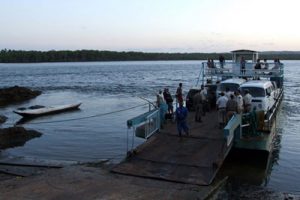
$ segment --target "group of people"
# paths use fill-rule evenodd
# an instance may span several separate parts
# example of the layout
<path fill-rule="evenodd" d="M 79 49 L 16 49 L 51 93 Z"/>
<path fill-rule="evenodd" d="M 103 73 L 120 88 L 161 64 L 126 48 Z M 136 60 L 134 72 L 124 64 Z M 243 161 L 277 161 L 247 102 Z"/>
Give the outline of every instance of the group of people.
<path fill-rule="evenodd" d="M 163 92 L 161 91 L 163 90 L 159 90 L 158 94 L 155 96 L 157 97 L 156 104 L 157 107 L 161 107 L 163 103 L 166 103 L 167 105 L 167 110 L 169 114 L 173 114 L 173 98 L 168 88 L 165 88 Z M 176 96 L 176 106 L 177 108 L 177 104 L 183 103 L 184 102 L 182 86 L 182 83 L 179 83 L 179 87 L 177 88 L 175 98 Z"/>
<path fill-rule="evenodd" d="M 261 63 L 261 59 L 257 59 L 255 64 L 254 67 L 255 70 L 260 69 L 268 70 L 269 68 L 269 63 L 268 63 L 266 58 L 262 60 L 264 61 L 262 62 Z M 240 73 L 243 75 L 245 75 L 246 69 L 246 61 L 244 56 L 242 56 L 240 62 Z M 279 69 L 280 67 L 280 60 L 278 59 L 274 59 L 274 67 L 271 69 Z"/>
<path fill-rule="evenodd" d="M 156 105 L 157 107 L 161 107 L 165 102 L 167 105 L 167 110 L 169 113 L 173 113 L 173 99 L 170 93 L 168 88 L 165 88 L 163 93 L 160 89 L 159 92 L 156 96 L 157 96 Z"/>
<path fill-rule="evenodd" d="M 215 64 L 213 59 L 208 59 L 207 62 L 207 67 L 210 68 L 215 68 Z"/>
<path fill-rule="evenodd" d="M 219 55 L 219 63 L 221 68 L 224 68 L 225 62 L 225 57 L 223 55 Z M 216 68 L 215 64 L 213 59 L 207 59 L 207 67 L 210 68 Z"/>
<path fill-rule="evenodd" d="M 157 106 L 160 107 L 161 115 L 161 120 L 163 123 L 166 118 L 174 119 L 175 118 L 176 120 L 178 133 L 181 138 L 183 131 L 188 137 L 189 133 L 189 128 L 187 124 L 188 110 L 184 105 L 183 86 L 180 82 L 175 95 L 176 101 L 176 109 L 174 113 L 173 108 L 174 110 L 173 103 L 173 99 L 171 94 L 170 93 L 168 88 L 164 88 L 164 92 L 160 91 L 157 95 Z M 207 89 L 202 85 L 200 90 L 193 96 L 193 106 L 195 109 L 195 122 L 197 122 L 201 123 L 202 121 L 202 116 L 205 116 L 205 112 L 209 111 L 209 106 Z M 163 104 L 167 104 L 167 109 L 163 108 Z"/>
<path fill-rule="evenodd" d="M 269 69 L 269 63 L 268 63 L 266 58 L 262 60 L 264 61 L 262 63 L 260 59 L 258 59 L 256 60 L 256 64 L 254 65 L 254 69 Z M 246 60 L 244 56 L 242 56 L 240 60 L 240 73 L 243 75 L 245 75 L 246 69 Z M 210 68 L 216 68 L 216 66 L 213 59 L 207 59 L 207 67 Z M 223 55 L 219 55 L 219 63 L 221 68 L 223 68 L 225 64 L 225 57 Z M 274 58 L 274 68 L 272 69 L 276 69 L 280 67 L 277 66 L 280 66 L 280 61 L 277 57 L 275 60 Z"/>
<path fill-rule="evenodd" d="M 187 118 L 188 112 L 187 108 L 184 106 L 183 89 L 182 83 L 179 83 L 179 85 L 176 91 L 176 96 L 175 94 L 176 100 L 176 105 L 175 116 L 174 115 L 173 99 L 171 94 L 170 93 L 168 88 L 165 88 L 163 92 L 162 93 L 161 89 L 157 95 L 157 107 L 161 108 L 160 109 L 161 119 L 162 124 L 164 122 L 165 118 L 169 118 L 172 119 L 175 117 L 176 120 L 177 124 L 178 133 L 181 138 L 183 130 L 188 136 L 189 134 L 189 129 L 186 122 Z M 167 109 L 165 109 L 164 105 L 167 105 Z"/>
<path fill-rule="evenodd" d="M 164 122 L 165 117 L 168 116 L 173 120 L 175 116 L 179 136 L 181 137 L 183 132 L 187 135 L 189 135 L 189 128 L 187 124 L 188 110 L 184 105 L 183 96 L 182 83 L 180 83 L 176 91 L 176 106 L 178 102 L 179 107 L 177 105 L 174 113 L 173 100 L 168 88 L 165 88 L 163 92 L 161 90 L 157 95 L 157 104 L 161 111 L 161 121 Z M 217 99 L 216 104 L 218 112 L 218 117 L 219 127 L 223 128 L 227 122 L 234 114 L 239 113 L 246 113 L 251 111 L 251 105 L 252 97 L 248 90 L 244 90 L 244 96 L 242 96 L 239 90 L 232 92 L 227 87 L 225 92 L 221 92 L 221 96 Z M 202 85 L 200 91 L 196 93 L 193 97 L 193 106 L 195 109 L 195 122 L 200 123 L 202 122 L 202 117 L 210 110 L 209 105 L 207 89 Z M 161 106 L 165 103 L 166 107 Z"/>
<path fill-rule="evenodd" d="M 266 60 L 265 58 L 263 63 L 259 60 L 261 59 L 257 59 L 257 61 L 254 67 L 254 69 L 269 69 L 269 63 L 267 62 L 267 58 Z"/>
<path fill-rule="evenodd" d="M 252 97 L 248 90 L 245 90 L 245 94 L 246 95 L 242 96 L 239 90 L 235 91 L 234 93 L 230 92 L 228 88 L 226 88 L 226 92 L 221 92 L 221 96 L 217 99 L 216 106 L 217 106 L 218 114 L 219 128 L 223 128 L 227 122 L 234 114 L 239 113 L 245 112 L 246 113 L 251 111 L 251 105 Z"/>

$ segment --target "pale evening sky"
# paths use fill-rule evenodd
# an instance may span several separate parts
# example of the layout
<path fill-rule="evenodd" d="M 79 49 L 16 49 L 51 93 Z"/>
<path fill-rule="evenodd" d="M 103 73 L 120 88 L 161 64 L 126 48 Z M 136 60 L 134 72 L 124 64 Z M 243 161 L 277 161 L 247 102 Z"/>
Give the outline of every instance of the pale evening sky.
<path fill-rule="evenodd" d="M 163 52 L 226 52 L 238 49 L 250 49 L 259 51 L 270 50 L 300 50 L 300 29 L 298 21 L 300 17 L 300 0 L 294 0 L 0 0 L 0 49 L 33 50 L 75 50 L 84 49 L 126 51 Z"/>

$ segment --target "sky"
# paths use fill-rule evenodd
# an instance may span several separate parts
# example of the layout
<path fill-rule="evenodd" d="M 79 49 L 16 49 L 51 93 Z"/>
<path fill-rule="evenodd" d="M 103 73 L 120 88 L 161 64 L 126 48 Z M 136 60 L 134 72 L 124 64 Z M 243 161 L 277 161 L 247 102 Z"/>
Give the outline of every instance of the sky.
<path fill-rule="evenodd" d="M 300 51 L 300 28 L 298 20 L 300 19 L 300 0 L 294 0 L 0 0 L 0 49 L 31 50 L 39 50 L 43 51 L 54 50 L 78 50 L 85 49 L 100 50 L 123 51 L 164 52 L 227 52 L 239 49 L 249 49 L 259 51 L 278 51 L 283 50 Z"/>

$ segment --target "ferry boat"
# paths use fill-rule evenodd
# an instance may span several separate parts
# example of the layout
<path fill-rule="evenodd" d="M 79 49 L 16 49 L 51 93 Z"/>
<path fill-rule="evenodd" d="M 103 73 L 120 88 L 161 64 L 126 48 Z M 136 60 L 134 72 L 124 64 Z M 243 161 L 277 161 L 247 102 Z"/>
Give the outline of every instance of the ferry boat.
<path fill-rule="evenodd" d="M 253 97 L 252 102 L 251 111 L 247 113 L 234 114 L 223 129 L 218 129 L 217 114 L 216 110 L 211 109 L 203 118 L 201 123 L 195 122 L 195 113 L 191 111 L 188 115 L 186 121 L 189 125 L 191 131 L 185 136 L 178 136 L 178 132 L 176 124 L 172 122 L 168 123 L 162 123 L 163 117 L 162 107 L 156 107 L 152 110 L 149 103 L 149 111 L 133 118 L 127 120 L 127 158 L 111 170 L 116 173 L 148 178 L 171 181 L 180 183 L 209 186 L 213 181 L 215 177 L 229 153 L 233 148 L 242 153 L 243 158 L 247 156 L 247 152 L 253 153 L 257 149 L 260 155 L 254 158 L 262 158 L 267 167 L 270 159 L 264 159 L 266 155 L 270 158 L 271 153 L 273 147 L 272 143 L 275 137 L 275 126 L 276 114 L 283 96 L 283 65 L 279 63 L 261 63 L 257 62 L 258 56 L 258 52 L 246 50 L 232 51 L 233 60 L 224 64 L 216 63 L 212 66 L 212 64 L 202 63 L 199 78 L 196 87 L 200 83 L 207 87 L 208 99 L 215 104 L 217 100 L 211 100 L 217 97 L 216 92 L 219 84 L 223 83 L 227 85 L 231 82 L 238 85 L 241 90 L 249 90 Z M 135 148 L 134 147 L 135 136 L 146 140 Z M 241 70 L 240 63 L 242 57 L 249 61 L 245 63 L 245 69 Z M 264 65 L 264 68 L 258 69 L 254 69 L 259 65 Z M 132 136 L 129 135 L 129 130 L 132 130 Z M 246 81 L 237 81 L 243 79 Z M 214 93 L 214 97 L 210 95 Z"/>
<path fill-rule="evenodd" d="M 272 151 L 274 137 L 276 133 L 275 130 L 275 125 L 276 115 L 279 109 L 283 96 L 283 88 L 284 66 L 277 58 L 274 62 L 260 62 L 259 53 L 251 50 L 237 50 L 232 52 L 232 61 L 224 64 L 216 63 L 213 67 L 205 62 L 203 62 L 199 78 L 201 83 L 209 86 L 214 85 L 218 85 L 219 90 L 225 87 L 220 87 L 220 83 L 237 84 L 237 80 L 244 79 L 245 82 L 239 81 L 242 96 L 247 89 L 252 97 L 251 108 L 251 112 L 247 113 L 235 114 L 228 122 L 223 131 L 223 132 L 228 144 L 233 143 L 233 147 L 243 149 L 264 151 L 268 153 Z M 241 60 L 246 60 L 243 68 L 241 68 Z M 217 93 L 222 91 L 216 91 Z"/>

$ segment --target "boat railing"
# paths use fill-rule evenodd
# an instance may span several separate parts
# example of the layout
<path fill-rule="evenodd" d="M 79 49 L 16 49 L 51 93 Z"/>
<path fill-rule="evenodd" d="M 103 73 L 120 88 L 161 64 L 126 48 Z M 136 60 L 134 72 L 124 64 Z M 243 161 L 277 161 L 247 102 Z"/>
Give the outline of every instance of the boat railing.
<path fill-rule="evenodd" d="M 269 131 L 271 130 L 273 122 L 274 122 L 275 119 L 276 121 L 276 113 L 277 115 L 276 111 L 278 106 L 280 106 L 281 101 L 283 97 L 283 91 L 284 90 L 280 89 L 280 93 L 278 95 L 275 100 L 275 102 L 273 106 L 266 115 L 266 119 L 264 121 L 264 127 Z"/>
<path fill-rule="evenodd" d="M 250 62 L 252 63 L 249 62 L 245 64 L 245 68 L 246 69 L 242 70 L 239 63 L 231 62 L 227 62 L 222 66 L 221 67 L 220 63 L 215 63 L 213 66 L 209 65 L 205 62 L 201 64 L 204 72 L 203 74 L 206 76 L 217 77 L 262 77 L 268 78 L 273 77 L 282 77 L 283 75 L 283 64 L 279 63 L 271 63 L 265 64 L 261 63 L 261 69 L 255 69 L 255 67 L 256 63 Z"/>
<path fill-rule="evenodd" d="M 135 136 L 138 137 L 142 138 L 147 139 L 153 134 L 158 131 L 159 131 L 161 122 L 160 121 L 160 109 L 158 108 L 156 108 L 131 119 L 127 121 L 127 127 L 129 128 L 133 128 L 135 133 Z"/>
<path fill-rule="evenodd" d="M 234 139 L 234 137 L 236 137 L 240 138 L 241 130 L 241 125 L 242 121 L 241 118 L 241 114 L 236 114 L 231 117 L 231 118 L 228 122 L 223 131 L 224 135 L 225 138 L 227 142 L 227 146 L 230 146 Z"/>

